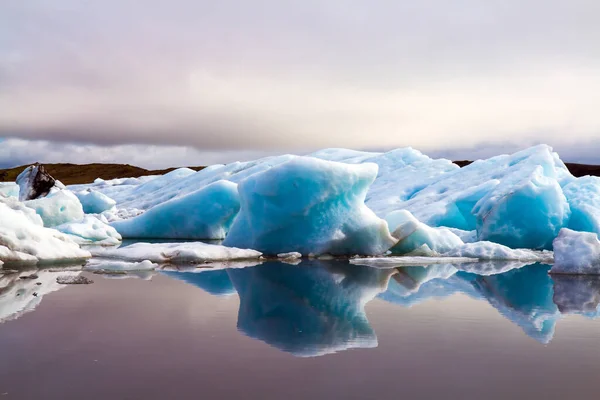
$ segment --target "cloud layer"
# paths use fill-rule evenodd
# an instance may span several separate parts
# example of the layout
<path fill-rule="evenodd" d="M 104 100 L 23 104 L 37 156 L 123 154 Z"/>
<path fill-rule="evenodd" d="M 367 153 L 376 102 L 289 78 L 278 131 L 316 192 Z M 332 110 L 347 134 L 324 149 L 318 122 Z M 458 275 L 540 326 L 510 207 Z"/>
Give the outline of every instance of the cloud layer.
<path fill-rule="evenodd" d="M 0 6 L 0 136 L 95 144 L 103 146 L 130 144 L 192 146 L 208 151 L 301 152 L 323 147 L 387 148 L 411 145 L 426 152 L 510 141 L 522 145 L 537 141 L 557 145 L 575 140 L 588 143 L 600 135 L 600 119 L 596 109 L 600 91 L 600 23 L 600 3 L 593 0 L 462 0 L 451 2 L 443 0 L 408 1 L 320 0 L 289 1 L 259 0 L 254 2 L 191 0 L 158 1 L 112 0 L 89 2 L 74 0 L 4 0 Z"/>

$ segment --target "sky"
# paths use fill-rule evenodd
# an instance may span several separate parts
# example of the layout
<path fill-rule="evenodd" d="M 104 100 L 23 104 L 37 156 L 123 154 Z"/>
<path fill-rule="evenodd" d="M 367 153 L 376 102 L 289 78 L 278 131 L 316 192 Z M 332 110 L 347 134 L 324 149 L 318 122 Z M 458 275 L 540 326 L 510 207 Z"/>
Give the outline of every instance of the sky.
<path fill-rule="evenodd" d="M 202 0 L 3 0 L 0 4 L 0 138 L 0 167 L 32 162 L 124 162 L 153 168 L 180 165 L 203 165 L 282 153 L 302 154 L 328 146 L 380 151 L 409 146 L 431 155 L 452 158 L 481 158 L 541 143 L 551 144 L 567 161 L 600 162 L 598 140 L 600 136 L 600 45 L 600 3 L 596 0 L 422 0 L 301 0 L 212 1 Z"/>

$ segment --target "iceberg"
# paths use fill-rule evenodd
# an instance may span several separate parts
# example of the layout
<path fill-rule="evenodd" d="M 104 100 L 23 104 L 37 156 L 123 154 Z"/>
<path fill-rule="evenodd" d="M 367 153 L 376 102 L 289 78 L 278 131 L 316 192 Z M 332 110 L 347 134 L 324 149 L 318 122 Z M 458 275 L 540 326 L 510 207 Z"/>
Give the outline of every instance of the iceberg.
<path fill-rule="evenodd" d="M 541 145 L 510 155 L 504 155 L 477 161 L 461 169 L 455 169 L 432 178 L 420 180 L 423 188 L 413 193 L 407 200 L 396 204 L 396 210 L 408 210 L 420 221 L 432 227 L 441 226 L 469 231 L 477 230 L 477 240 L 488 240 L 516 248 L 549 249 L 553 239 L 561 228 L 567 225 L 570 215 L 569 205 L 561 188 L 575 180 L 559 157 L 549 146 Z M 393 219 L 393 212 L 385 215 L 386 219 Z M 374 212 L 381 212 L 375 207 Z"/>
<path fill-rule="evenodd" d="M 11 262 L 32 263 L 82 260 L 92 256 L 89 252 L 81 249 L 70 237 L 55 230 L 44 227 L 41 217 L 32 210 L 13 198 L 7 198 L 0 196 L 0 260 L 4 262 Z"/>
<path fill-rule="evenodd" d="M 577 232 L 566 228 L 561 230 L 559 234 L 553 242 L 554 252 L 554 264 L 550 272 L 553 274 L 600 274 L 600 242 L 596 233 L 586 232 Z"/>
<path fill-rule="evenodd" d="M 187 195 L 169 200 L 154 207 L 140 215 L 123 221 L 116 221 L 111 224 L 123 237 L 130 238 L 203 239 L 224 239 L 240 207 L 240 203 L 236 184 L 228 181 L 220 180 Z"/>
<path fill-rule="evenodd" d="M 84 211 L 87 214 L 99 214 L 109 210 L 113 209 L 117 202 L 106 195 L 98 191 L 88 189 L 87 191 L 75 192 L 75 194 L 81 203 Z"/>
<path fill-rule="evenodd" d="M 261 172 L 253 174 L 239 183 L 238 190 L 240 196 L 241 208 L 223 244 L 229 246 L 252 248 L 271 255 L 290 252 L 305 254 L 354 254 L 375 255 L 382 254 L 395 244 L 396 240 L 390 234 L 386 222 L 375 215 L 363 202 L 370 184 L 375 180 L 378 168 L 375 164 L 350 165 L 320 160 L 308 157 L 297 157 Z"/>

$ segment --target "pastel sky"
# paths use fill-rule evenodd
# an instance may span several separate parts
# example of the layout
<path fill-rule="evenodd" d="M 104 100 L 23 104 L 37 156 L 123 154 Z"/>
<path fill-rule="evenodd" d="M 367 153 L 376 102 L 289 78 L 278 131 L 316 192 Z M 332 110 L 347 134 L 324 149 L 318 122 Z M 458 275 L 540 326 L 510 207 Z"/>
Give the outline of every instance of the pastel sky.
<path fill-rule="evenodd" d="M 0 4 L 0 138 L 0 166 L 36 161 L 125 162 L 152 167 L 190 164 L 199 165 L 285 152 L 302 154 L 325 146 L 384 150 L 408 145 L 438 157 L 478 158 L 539 143 L 549 143 L 570 161 L 599 162 L 600 115 L 596 109 L 600 103 L 600 3 L 596 0 L 422 0 L 301 0 L 212 1 L 202 0 L 3 0 Z"/>

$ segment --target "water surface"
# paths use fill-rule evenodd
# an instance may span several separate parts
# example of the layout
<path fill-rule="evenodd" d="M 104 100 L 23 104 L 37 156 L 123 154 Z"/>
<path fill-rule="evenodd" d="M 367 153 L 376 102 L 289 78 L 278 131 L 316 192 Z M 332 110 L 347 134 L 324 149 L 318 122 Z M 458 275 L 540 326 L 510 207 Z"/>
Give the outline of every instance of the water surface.
<path fill-rule="evenodd" d="M 600 295 L 600 281 L 592 278 L 549 277 L 547 265 L 533 265 L 486 277 L 458 270 L 453 266 L 412 267 L 383 270 L 336 261 L 310 261 L 295 266 L 274 261 L 253 267 L 223 270 L 173 269 L 140 274 L 138 278 L 115 279 L 83 272 L 96 282 L 90 285 L 62 286 L 54 283 L 58 272 L 37 271 L 38 279 L 19 279 L 14 273 L 0 279 L 0 396 L 9 399 L 238 399 L 332 399 L 416 399 L 597 398 L 600 363 L 600 320 L 595 319 Z"/>

